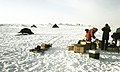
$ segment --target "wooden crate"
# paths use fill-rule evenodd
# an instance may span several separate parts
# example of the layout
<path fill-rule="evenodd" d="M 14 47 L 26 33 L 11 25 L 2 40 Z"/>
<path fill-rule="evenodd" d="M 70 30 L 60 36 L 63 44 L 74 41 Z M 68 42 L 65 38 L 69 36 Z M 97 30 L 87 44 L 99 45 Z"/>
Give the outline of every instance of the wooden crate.
<path fill-rule="evenodd" d="M 74 52 L 77 53 L 85 53 L 86 51 L 86 49 L 84 45 L 76 44 L 74 46 Z"/>
<path fill-rule="evenodd" d="M 68 51 L 74 51 L 74 46 L 68 46 L 67 49 L 68 47 Z"/>
<path fill-rule="evenodd" d="M 99 59 L 100 54 L 98 50 L 89 50 L 89 56 L 90 58 Z"/>
<path fill-rule="evenodd" d="M 80 49 L 80 53 L 86 53 L 86 47 L 85 46 L 81 46 Z"/>
<path fill-rule="evenodd" d="M 75 53 L 79 53 L 80 50 L 79 47 L 80 44 L 74 44 L 74 51 Z"/>

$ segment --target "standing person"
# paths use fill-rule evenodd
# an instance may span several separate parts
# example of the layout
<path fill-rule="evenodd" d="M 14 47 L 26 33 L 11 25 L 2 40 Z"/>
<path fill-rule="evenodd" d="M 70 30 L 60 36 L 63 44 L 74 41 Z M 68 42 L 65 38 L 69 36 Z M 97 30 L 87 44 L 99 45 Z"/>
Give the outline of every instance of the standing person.
<path fill-rule="evenodd" d="M 105 48 L 106 51 L 108 47 L 109 33 L 110 32 L 111 32 L 110 26 L 107 24 L 104 25 L 106 26 L 102 28 L 103 33 L 102 38 L 102 50 Z"/>
<path fill-rule="evenodd" d="M 113 41 L 115 41 L 115 45 L 117 45 L 117 40 L 120 39 L 120 27 L 116 29 L 116 33 L 115 31 L 111 37 L 113 38 Z"/>

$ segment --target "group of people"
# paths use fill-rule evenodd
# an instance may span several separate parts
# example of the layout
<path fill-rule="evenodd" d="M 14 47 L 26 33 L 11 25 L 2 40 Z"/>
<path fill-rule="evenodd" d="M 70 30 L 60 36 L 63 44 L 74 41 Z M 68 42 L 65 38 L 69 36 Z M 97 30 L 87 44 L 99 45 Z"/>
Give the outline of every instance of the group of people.
<path fill-rule="evenodd" d="M 108 46 L 109 34 L 109 32 L 111 32 L 110 26 L 108 24 L 104 24 L 106 25 L 101 29 L 103 31 L 102 40 L 102 46 L 101 50 L 105 50 L 103 49 L 107 50 Z M 93 37 L 93 39 L 98 39 L 95 37 L 95 33 L 99 30 L 98 29 L 93 27 L 93 28 L 89 30 L 90 29 L 85 29 L 86 33 L 84 41 L 85 40 L 91 42 Z"/>

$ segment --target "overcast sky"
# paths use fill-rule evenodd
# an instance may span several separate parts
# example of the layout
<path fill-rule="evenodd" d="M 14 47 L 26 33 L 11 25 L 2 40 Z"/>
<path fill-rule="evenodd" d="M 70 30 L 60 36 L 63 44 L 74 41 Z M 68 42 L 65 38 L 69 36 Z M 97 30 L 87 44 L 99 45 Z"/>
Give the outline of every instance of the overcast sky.
<path fill-rule="evenodd" d="M 116 26 L 120 26 L 120 0 L 0 0 L 0 23 L 19 23 L 28 24 L 26 23 L 34 24 L 38 23 L 36 24 L 47 23 L 45 24 L 52 23 L 70 23 L 77 24 L 75 23 L 86 24 L 93 24 L 102 25 L 102 27 L 105 23 L 109 23 L 112 27 L 114 23 Z"/>

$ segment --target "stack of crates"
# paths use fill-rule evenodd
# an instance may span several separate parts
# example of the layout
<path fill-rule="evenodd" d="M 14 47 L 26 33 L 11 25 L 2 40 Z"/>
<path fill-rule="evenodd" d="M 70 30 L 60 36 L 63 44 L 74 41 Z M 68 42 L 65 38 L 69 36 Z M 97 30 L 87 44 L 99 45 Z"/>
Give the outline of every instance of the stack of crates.
<path fill-rule="evenodd" d="M 98 42 L 91 42 L 91 50 L 89 50 L 89 56 L 90 58 L 99 59 L 100 53 L 100 48 L 98 47 L 100 47 Z"/>
<path fill-rule="evenodd" d="M 74 51 L 74 53 L 86 53 L 86 49 L 89 48 L 90 48 L 90 42 L 88 45 L 86 41 L 81 41 L 80 44 L 73 44 L 69 46 L 67 46 L 69 52 L 70 51 Z"/>

